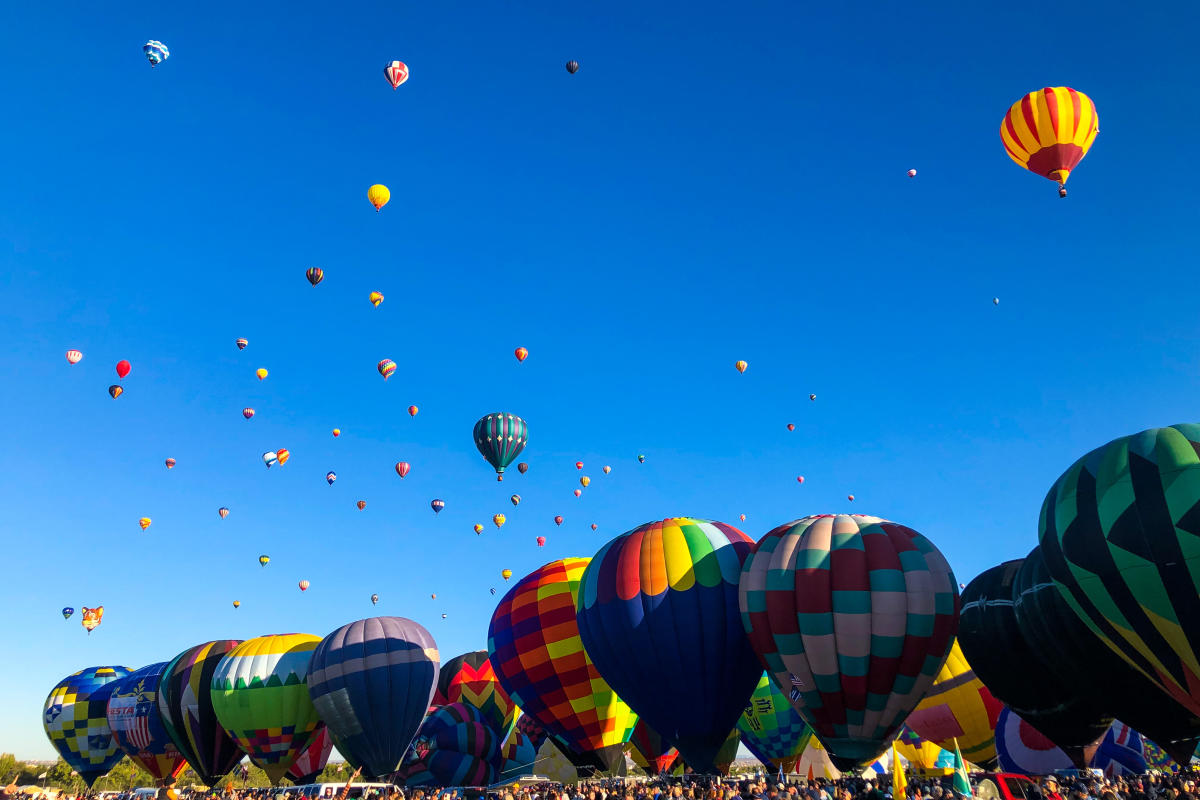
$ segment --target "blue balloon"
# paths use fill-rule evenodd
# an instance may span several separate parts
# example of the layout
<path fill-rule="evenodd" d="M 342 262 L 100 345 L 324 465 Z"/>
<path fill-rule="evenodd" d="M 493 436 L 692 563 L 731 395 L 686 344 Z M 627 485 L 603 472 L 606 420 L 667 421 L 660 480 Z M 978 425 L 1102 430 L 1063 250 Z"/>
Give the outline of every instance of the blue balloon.
<path fill-rule="evenodd" d="M 163 723 L 158 701 L 158 691 L 167 661 L 146 666 L 113 683 L 107 706 L 107 720 L 118 747 L 155 779 L 159 786 L 169 786 L 185 764 L 185 758 L 169 736 Z"/>
<path fill-rule="evenodd" d="M 347 624 L 325 637 L 313 651 L 307 678 L 308 691 L 316 710 L 329 729 L 340 752 L 372 778 L 385 776 L 397 770 L 433 698 L 439 673 L 439 655 L 432 635 L 422 625 L 403 617 L 374 617 Z"/>
<path fill-rule="evenodd" d="M 51 743 L 71 768 L 77 772 L 89 787 L 124 758 L 124 753 L 117 747 L 107 721 L 107 704 L 115 682 L 131 673 L 128 668 L 120 666 L 103 666 L 83 669 L 61 680 L 51 691 L 44 705 L 43 724 Z"/>
<path fill-rule="evenodd" d="M 500 740 L 477 708 L 460 703 L 453 703 L 434 710 L 426 717 L 413 741 L 400 773 L 407 786 L 487 786 L 496 782 L 498 773 L 496 765 L 500 760 Z"/>
<path fill-rule="evenodd" d="M 75 609 L 72 607 L 64 607 L 61 612 L 64 618 L 65 619 L 69 619 L 74 613 Z"/>

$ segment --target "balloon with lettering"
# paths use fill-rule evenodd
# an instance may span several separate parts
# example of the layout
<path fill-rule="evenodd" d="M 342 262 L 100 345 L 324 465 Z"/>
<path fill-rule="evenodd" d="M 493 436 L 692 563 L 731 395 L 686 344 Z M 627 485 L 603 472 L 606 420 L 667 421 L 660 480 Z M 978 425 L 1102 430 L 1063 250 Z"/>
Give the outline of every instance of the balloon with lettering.
<path fill-rule="evenodd" d="M 158 702 L 158 692 L 168 662 L 159 662 L 139 669 L 114 682 L 106 711 L 108 723 L 119 748 L 144 770 L 159 787 L 171 785 L 186 765 L 185 757 L 175 744 L 164 726 Z"/>

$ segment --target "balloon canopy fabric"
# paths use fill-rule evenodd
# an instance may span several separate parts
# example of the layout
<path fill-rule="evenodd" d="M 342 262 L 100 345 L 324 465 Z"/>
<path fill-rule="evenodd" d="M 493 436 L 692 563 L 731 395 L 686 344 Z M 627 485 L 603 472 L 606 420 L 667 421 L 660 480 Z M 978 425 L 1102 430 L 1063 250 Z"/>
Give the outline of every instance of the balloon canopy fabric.
<path fill-rule="evenodd" d="M 1048 87 L 1039 91 L 1031 92 L 1013 104 L 1001 124 L 1000 133 L 1006 152 L 1013 161 L 1025 169 L 1064 185 L 1071 172 L 1087 153 L 1098 134 L 1098 118 L 1094 104 L 1087 95 L 1067 87 Z"/>
<path fill-rule="evenodd" d="M 462 654 L 448 661 L 441 669 L 438 679 L 438 692 L 446 704 L 460 702 L 478 710 L 486 722 L 502 739 L 507 739 L 516 721 L 517 707 L 500 684 L 489 660 L 487 651 L 482 650 Z"/>
<path fill-rule="evenodd" d="M 1121 721 L 1114 721 L 1105 736 L 1092 762 L 1092 767 L 1103 771 L 1109 778 L 1124 775 L 1141 775 L 1147 772 L 1148 766 L 1144 755 L 1142 735 Z"/>
<path fill-rule="evenodd" d="M 656 775 L 670 770 L 678 756 L 678 751 L 673 747 L 659 734 L 643 721 L 640 717 L 632 732 L 630 739 L 631 748 L 630 755 L 635 764 L 651 775 Z"/>
<path fill-rule="evenodd" d="M 1081 457 L 1052 485 L 1042 506 L 1038 536 L 1049 573 L 1071 608 L 1106 644 L 1192 712 L 1200 715 L 1200 453 L 1200 424 L 1180 424 L 1119 438 Z"/>
<path fill-rule="evenodd" d="M 452 703 L 431 711 L 422 724 L 412 744 L 400 773 L 407 786 L 488 786 L 497 780 L 497 771 L 494 765 L 499 759 L 501 741 L 486 723 L 478 710 L 460 703 Z"/>
<path fill-rule="evenodd" d="M 1077 768 L 1084 769 L 1112 719 L 1103 708 L 1103 698 L 1090 695 L 1085 688 L 1058 680 L 1039 660 L 1034 649 L 1021 633 L 1014 607 L 1014 583 L 1024 560 L 1015 560 L 993 567 L 973 579 L 963 592 L 963 608 L 959 626 L 958 639 L 964 653 L 977 673 L 994 695 L 1068 754 Z"/>
<path fill-rule="evenodd" d="M 856 515 L 819 515 L 796 520 L 771 530 L 755 546 L 745 564 L 739 589 L 743 625 L 764 667 L 825 745 L 839 768 L 871 762 L 885 750 L 909 714 L 928 691 L 950 652 L 959 613 L 958 585 L 944 556 L 924 535 L 902 525 L 875 517 Z"/>
<path fill-rule="evenodd" d="M 754 542 L 738 529 L 723 523 L 684 517 L 646 523 L 613 539 L 601 548 L 583 573 L 577 604 L 577 622 L 583 646 L 605 680 L 634 711 L 679 750 L 683 759 L 697 772 L 711 774 L 716 766 L 713 759 L 737 722 L 763 671 L 742 628 L 737 598 L 742 566 Z M 630 658 L 631 653 L 655 653 L 652 659 Z"/>
<path fill-rule="evenodd" d="M 267 775 L 274 785 L 279 782 L 313 737 L 320 720 L 310 700 L 305 681 L 313 651 L 321 640 L 309 634 L 278 634 L 250 639 L 235 647 L 221 660 L 213 677 L 211 696 L 216 715 L 225 730 Z"/>
<path fill-rule="evenodd" d="M 497 480 L 502 480 L 504 471 L 524 449 L 528 440 L 528 426 L 523 419 L 513 414 L 499 412 L 486 415 L 475 423 L 473 437 L 478 450 L 497 472 Z"/>
<path fill-rule="evenodd" d="M 1055 675 L 1060 682 L 1099 700 L 1105 711 L 1160 743 L 1176 758 L 1186 763 L 1200 742 L 1200 718 L 1176 701 L 1148 678 L 1109 649 L 1072 610 L 1051 579 L 1039 545 L 1026 558 L 1014 581 L 1014 610 L 1019 629 L 1044 667 Z"/>
<path fill-rule="evenodd" d="M 313 652 L 308 674 L 308 691 L 315 709 L 336 738 L 339 751 L 356 762 L 370 778 L 381 777 L 397 770 L 430 704 L 439 675 L 439 653 L 431 633 L 418 623 L 402 617 L 374 617 L 344 625 L 324 638 Z"/>
<path fill-rule="evenodd" d="M 989 769 L 994 768 L 996 762 L 995 731 L 1002 705 L 978 677 L 968 663 L 956 639 L 945 663 L 928 692 L 908 718 L 906 724 L 914 733 L 944 749 L 951 750 L 957 745 L 964 759 Z"/>
<path fill-rule="evenodd" d="M 941 767 L 953 767 L 953 752 L 948 752 L 920 736 L 906 725 L 895 740 L 896 752 L 910 763 L 913 767 L 925 770 L 930 770 Z"/>
<path fill-rule="evenodd" d="M 536 763 L 537 745 L 523 732 L 514 728 L 501 746 L 499 782 L 506 782 L 522 776 L 534 774 Z"/>
<path fill-rule="evenodd" d="M 213 787 L 243 758 L 243 752 L 221 726 L 213 708 L 211 691 L 212 679 L 222 658 L 240 644 L 241 640 L 217 640 L 194 646 L 179 654 L 165 667 L 159 687 L 157 700 L 162 721 L 169 736 L 205 785 Z"/>
<path fill-rule="evenodd" d="M 118 666 L 102 666 L 83 669 L 63 679 L 51 690 L 44 704 L 43 725 L 50 742 L 71 768 L 76 771 L 89 787 L 124 758 L 124 754 L 118 747 L 107 720 L 107 704 L 115 682 L 129 674 L 129 668 Z"/>
<path fill-rule="evenodd" d="M 158 690 L 168 662 L 160 662 L 139 669 L 113 683 L 107 706 L 108 723 L 119 748 L 148 773 L 158 786 L 169 786 L 186 765 L 185 758 L 166 731 L 158 703 Z"/>
<path fill-rule="evenodd" d="M 334 741 L 325 725 L 321 724 L 308 745 L 295 760 L 287 773 L 287 778 L 297 785 L 313 783 L 325 767 L 332 752 Z"/>
<path fill-rule="evenodd" d="M 502 687 L 527 715 L 531 715 L 553 735 L 557 735 L 587 759 L 589 768 L 612 772 L 624 765 L 623 744 L 627 742 L 637 719 L 635 714 L 611 689 L 584 650 L 576 620 L 576 605 L 582 577 L 590 559 L 569 558 L 550 562 L 518 581 L 505 595 L 494 612 L 489 627 L 489 660 Z"/>
<path fill-rule="evenodd" d="M 1059 770 L 1067 770 L 1073 767 L 1071 758 L 1048 738 L 1006 706 L 1001 713 L 996 732 L 996 744 L 1000 769 L 1004 772 L 1011 772 L 1032 776 L 1051 774 Z"/>
<path fill-rule="evenodd" d="M 804 751 L 813 732 L 792 706 L 787 695 L 783 694 L 765 672 L 750 697 L 737 725 L 741 740 L 764 765 L 786 772 L 793 771 L 797 760 Z"/>

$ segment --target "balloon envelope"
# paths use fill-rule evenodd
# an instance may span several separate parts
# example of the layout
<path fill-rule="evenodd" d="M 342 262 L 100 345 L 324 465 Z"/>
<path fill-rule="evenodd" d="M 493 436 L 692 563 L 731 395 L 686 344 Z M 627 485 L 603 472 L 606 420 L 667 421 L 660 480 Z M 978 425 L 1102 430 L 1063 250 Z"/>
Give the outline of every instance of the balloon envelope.
<path fill-rule="evenodd" d="M 992 694 L 971 668 L 956 639 L 950 653 L 930 689 L 906 721 L 906 725 L 918 735 L 944 749 L 952 750 L 957 743 L 963 759 L 989 769 L 994 768 L 996 760 L 995 733 L 998 718 L 1003 706 Z"/>
<path fill-rule="evenodd" d="M 690 518 L 674 518 L 644 524 L 610 541 L 594 557 L 582 575 L 577 612 L 579 634 L 585 650 L 609 685 L 638 715 L 676 747 L 692 769 L 709 775 L 716 768 L 713 760 L 737 722 L 763 671 L 742 629 L 737 597 L 742 566 L 754 541 L 728 524 Z M 655 652 L 654 659 L 630 659 L 630 653 Z M 697 660 L 704 662 L 703 670 L 686 666 Z"/>
<path fill-rule="evenodd" d="M 169 786 L 186 765 L 185 757 L 172 740 L 163 723 L 158 703 L 158 690 L 168 662 L 160 662 L 139 669 L 113 683 L 107 706 L 107 720 L 119 748 L 152 777 L 158 786 Z"/>
<path fill-rule="evenodd" d="M 242 759 L 243 753 L 220 725 L 213 708 L 211 692 L 212 678 L 222 658 L 241 642 L 237 640 L 218 640 L 194 646 L 177 655 L 164 669 L 158 692 L 157 700 L 162 721 L 169 736 L 205 785 L 212 787 Z"/>
<path fill-rule="evenodd" d="M 499 759 L 501 739 L 484 722 L 478 710 L 460 703 L 452 703 L 431 711 L 422 723 L 401 770 L 407 786 L 486 786 L 495 782 L 497 775 L 495 764 Z"/>
<path fill-rule="evenodd" d="M 308 693 L 316 710 L 338 741 L 339 751 L 358 764 L 369 777 L 382 777 L 397 769 L 432 699 L 439 673 L 439 655 L 432 635 L 420 624 L 402 617 L 374 617 L 344 625 L 325 637 L 313 652 L 308 674 Z"/>
<path fill-rule="evenodd" d="M 103 666 L 83 669 L 61 680 L 51 691 L 44 704 L 43 723 L 45 731 L 51 743 L 71 768 L 76 771 L 89 787 L 124 758 L 124 754 L 118 747 L 107 721 L 107 704 L 115 682 L 131 673 L 128 668 L 119 666 Z"/>
<path fill-rule="evenodd" d="M 325 724 L 320 724 L 308 746 L 300 754 L 287 772 L 287 778 L 297 785 L 313 783 L 325 767 L 331 754 L 334 742 Z"/>
<path fill-rule="evenodd" d="M 503 472 L 522 451 L 528 442 L 528 427 L 524 420 L 513 414 L 498 412 L 489 414 L 477 421 L 474 427 L 473 436 L 477 449 L 497 472 L 498 479 L 502 479 Z"/>
<path fill-rule="evenodd" d="M 514 726 L 518 709 L 499 682 L 490 662 L 487 651 L 481 650 L 462 654 L 450 660 L 442 667 L 438 681 L 438 693 L 448 703 L 463 703 L 479 711 L 485 723 L 503 739 L 507 739 Z"/>
<path fill-rule="evenodd" d="M 749 699 L 737 725 L 741 740 L 754 755 L 766 766 L 791 773 L 812 736 L 812 730 L 792 706 L 787 696 L 781 692 L 770 677 L 764 673 Z"/>
<path fill-rule="evenodd" d="M 678 750 L 640 718 L 632 731 L 630 740 L 631 748 L 630 755 L 635 764 L 652 776 L 669 770 L 679 756 Z"/>
<path fill-rule="evenodd" d="M 1068 87 L 1048 87 L 1030 93 L 1012 105 L 1001 124 L 1000 133 L 1006 152 L 1013 161 L 1023 168 L 1064 185 L 1072 171 L 1087 153 L 1098 134 L 1098 120 L 1095 107 L 1089 96 Z"/>

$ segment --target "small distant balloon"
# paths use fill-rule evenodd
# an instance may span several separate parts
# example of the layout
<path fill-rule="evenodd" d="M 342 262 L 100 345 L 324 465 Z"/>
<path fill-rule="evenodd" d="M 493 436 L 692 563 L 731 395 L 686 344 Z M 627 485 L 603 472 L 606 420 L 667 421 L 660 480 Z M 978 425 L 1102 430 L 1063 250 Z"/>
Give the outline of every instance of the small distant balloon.
<path fill-rule="evenodd" d="M 340 437 L 341 432 L 339 428 L 333 428 L 332 430 L 332 434 L 335 438 Z"/>
<path fill-rule="evenodd" d="M 564 519 L 563 515 L 557 515 L 554 517 L 554 521 L 557 526 L 561 526 Z"/>
<path fill-rule="evenodd" d="M 386 380 L 396 371 L 396 363 L 390 359 L 383 359 L 378 363 L 377 368 L 380 375 Z M 412 412 L 410 408 L 410 415 Z"/>
<path fill-rule="evenodd" d="M 574 496 L 578 497 L 577 498 L 581 496 L 583 490 L 579 489 L 575 489 L 573 492 Z"/>
<path fill-rule="evenodd" d="M 396 463 L 394 468 L 396 472 L 401 479 L 405 478 L 411 469 L 410 462 L 402 461 Z"/>
<path fill-rule="evenodd" d="M 478 535 L 482 533 L 485 527 L 481 524 L 477 523 L 473 526 L 474 532 Z"/>
<path fill-rule="evenodd" d="M 356 506 L 359 511 L 364 510 L 366 506 L 366 502 L 364 500 L 360 500 L 356 502 Z"/>
<path fill-rule="evenodd" d="M 384 69 L 385 76 L 394 90 L 407 81 L 409 77 L 409 70 L 407 66 L 404 62 L 397 60 L 393 60 L 386 65 Z"/>
<path fill-rule="evenodd" d="M 528 462 L 519 462 L 517 466 L 518 472 L 523 475 L 528 471 L 529 467 Z"/>
<path fill-rule="evenodd" d="M 444 501 L 437 499 L 433 499 L 430 504 L 435 513 L 440 513 L 440 511 L 444 509 L 445 505 Z"/>
<path fill-rule="evenodd" d="M 171 469 L 176 465 L 176 460 L 173 458 L 168 458 L 164 461 L 166 468 Z"/>
<path fill-rule="evenodd" d="M 258 368 L 255 373 L 257 377 L 260 381 L 265 379 L 268 375 L 268 370 L 264 368 Z"/>
<path fill-rule="evenodd" d="M 123 388 L 119 385 L 110 385 L 108 392 L 113 399 L 118 398 L 124 392 Z"/>
<path fill-rule="evenodd" d="M 238 338 L 234 341 L 236 345 L 239 350 L 244 350 L 248 345 L 248 340 L 245 338 Z"/>
<path fill-rule="evenodd" d="M 324 276 L 323 269 L 315 267 L 313 267 L 306 270 L 306 277 L 310 283 L 314 287 L 322 281 Z"/>
<path fill-rule="evenodd" d="M 152 522 L 151 518 L 147 517 L 139 518 L 139 523 L 140 528 L 144 531 L 151 526 Z"/>
<path fill-rule="evenodd" d="M 511 503 L 515 506 L 519 505 L 521 501 L 521 498 L 519 494 L 513 494 L 510 498 Z"/>
<path fill-rule="evenodd" d="M 493 522 L 496 528 L 499 529 L 505 524 L 506 518 L 504 514 L 495 514 L 492 519 Z"/>
<path fill-rule="evenodd" d="M 385 186 L 381 184 L 375 184 L 368 188 L 368 199 L 374 207 L 377 212 L 390 201 L 390 190 Z"/>
<path fill-rule="evenodd" d="M 797 476 L 797 481 L 799 484 L 803 484 L 805 480 L 805 477 L 801 475 L 802 476 Z"/>
<path fill-rule="evenodd" d="M 602 472 L 606 475 L 608 475 L 611 471 L 611 466 L 607 465 L 606 465 L 602 467 Z"/>
<path fill-rule="evenodd" d="M 228 516 L 230 512 L 229 508 L 225 507 L 222 507 L 218 509 L 219 518 L 224 519 Z"/>
<path fill-rule="evenodd" d="M 239 600 L 235 600 L 231 603 L 235 609 L 239 608 L 241 604 Z"/>
<path fill-rule="evenodd" d="M 519 362 L 523 362 L 527 358 L 528 354 L 528 350 L 524 347 L 517 347 L 514 352 L 515 356 Z"/>
<path fill-rule="evenodd" d="M 443 613 L 442 615 L 441 613 L 441 617 L 444 621 L 444 619 L 447 619 L 447 614 Z"/>
<path fill-rule="evenodd" d="M 855 496 L 853 494 L 849 494 L 848 496 L 847 494 L 847 499 L 851 502 L 855 500 Z"/>
<path fill-rule="evenodd" d="M 325 475 L 328 484 L 331 485 L 337 480 L 337 476 L 335 472 L 331 471 Z"/>
<path fill-rule="evenodd" d="M 286 449 L 282 448 L 276 452 L 278 464 L 281 466 L 285 465 L 290 458 L 290 451 Z"/>
<path fill-rule="evenodd" d="M 103 605 L 94 608 L 82 607 L 82 615 L 81 624 L 89 634 L 97 627 L 101 624 L 104 611 Z"/>
<path fill-rule="evenodd" d="M 369 295 L 369 300 L 374 307 L 378 307 L 384 300 L 384 296 L 380 292 L 376 291 L 372 291 Z"/>
<path fill-rule="evenodd" d="M 643 454 L 639 454 L 637 457 L 638 462 L 643 464 L 645 460 L 645 456 Z"/>
<path fill-rule="evenodd" d="M 262 454 L 262 459 L 265 465 L 268 469 L 278 463 L 278 455 L 273 451 L 268 451 Z"/>
<path fill-rule="evenodd" d="M 591 526 L 590 526 L 593 531 L 596 531 L 598 527 L 599 526 L 595 523 L 592 523 Z"/>
<path fill-rule="evenodd" d="M 579 61 L 571 60 L 566 63 L 565 67 L 568 72 L 573 75 L 578 71 L 579 67 Z"/>
<path fill-rule="evenodd" d="M 245 419 L 249 420 L 251 418 L 255 415 L 255 409 L 247 407 L 242 410 L 242 413 Z"/>
<path fill-rule="evenodd" d="M 70 607 L 64 607 L 61 612 L 64 620 L 69 619 L 74 613 L 74 608 Z"/>
<path fill-rule="evenodd" d="M 510 579 L 513 573 L 511 569 L 505 569 L 501 571 L 502 578 L 506 581 Z"/>
<path fill-rule="evenodd" d="M 586 476 L 582 476 L 579 480 L 580 484 L 586 489 L 590 484 L 590 477 Z"/>
<path fill-rule="evenodd" d="M 792 423 L 788 423 L 786 427 L 789 432 L 794 431 L 796 426 Z"/>
<path fill-rule="evenodd" d="M 542 547 L 545 545 L 546 539 L 543 535 L 536 537 L 536 542 L 538 547 Z"/>
<path fill-rule="evenodd" d="M 578 461 L 574 464 L 577 470 L 582 470 L 584 465 L 582 461 Z"/>
<path fill-rule="evenodd" d="M 744 373 L 748 367 L 748 363 L 744 360 L 740 360 L 735 363 L 735 369 L 740 373 Z"/>
<path fill-rule="evenodd" d="M 431 599 L 436 599 L 437 596 L 436 593 L 431 593 Z"/>
<path fill-rule="evenodd" d="M 994 297 L 993 299 L 993 303 L 994 305 L 998 305 L 999 303 L 999 299 L 998 297 Z"/>
<path fill-rule="evenodd" d="M 908 177 L 912 178 L 916 176 L 917 174 L 917 170 L 913 169 L 909 169 L 907 173 Z"/>
<path fill-rule="evenodd" d="M 169 58 L 169 50 L 166 45 L 157 40 L 149 40 L 143 46 L 143 51 L 145 56 L 152 68 Z"/>
<path fill-rule="evenodd" d="M 379 595 L 377 594 L 372 594 L 370 599 L 372 604 L 372 605 L 376 605 L 378 603 L 379 599 Z"/>
<path fill-rule="evenodd" d="M 816 397 L 815 392 L 814 394 L 810 394 L 809 397 L 810 401 L 815 401 Z"/>
<path fill-rule="evenodd" d="M 419 408 L 415 405 L 410 405 L 407 410 L 410 417 L 414 417 L 417 415 Z"/>
<path fill-rule="evenodd" d="M 493 587 L 491 589 L 490 587 L 490 592 L 493 596 L 494 595 L 496 594 L 496 589 Z"/>
<path fill-rule="evenodd" d="M 744 522 L 746 518 L 746 515 L 744 514 L 740 514 L 739 517 L 740 521 L 742 521 Z"/>
<path fill-rule="evenodd" d="M 270 557 L 265 554 L 259 556 L 258 561 L 263 568 L 270 562 Z"/>
<path fill-rule="evenodd" d="M 68 350 L 66 353 L 66 358 L 70 365 L 77 364 L 82 359 L 83 355 L 79 350 Z"/>
<path fill-rule="evenodd" d="M 299 589 L 303 592 L 308 590 L 310 583 L 308 580 L 299 580 L 298 585 Z"/>

